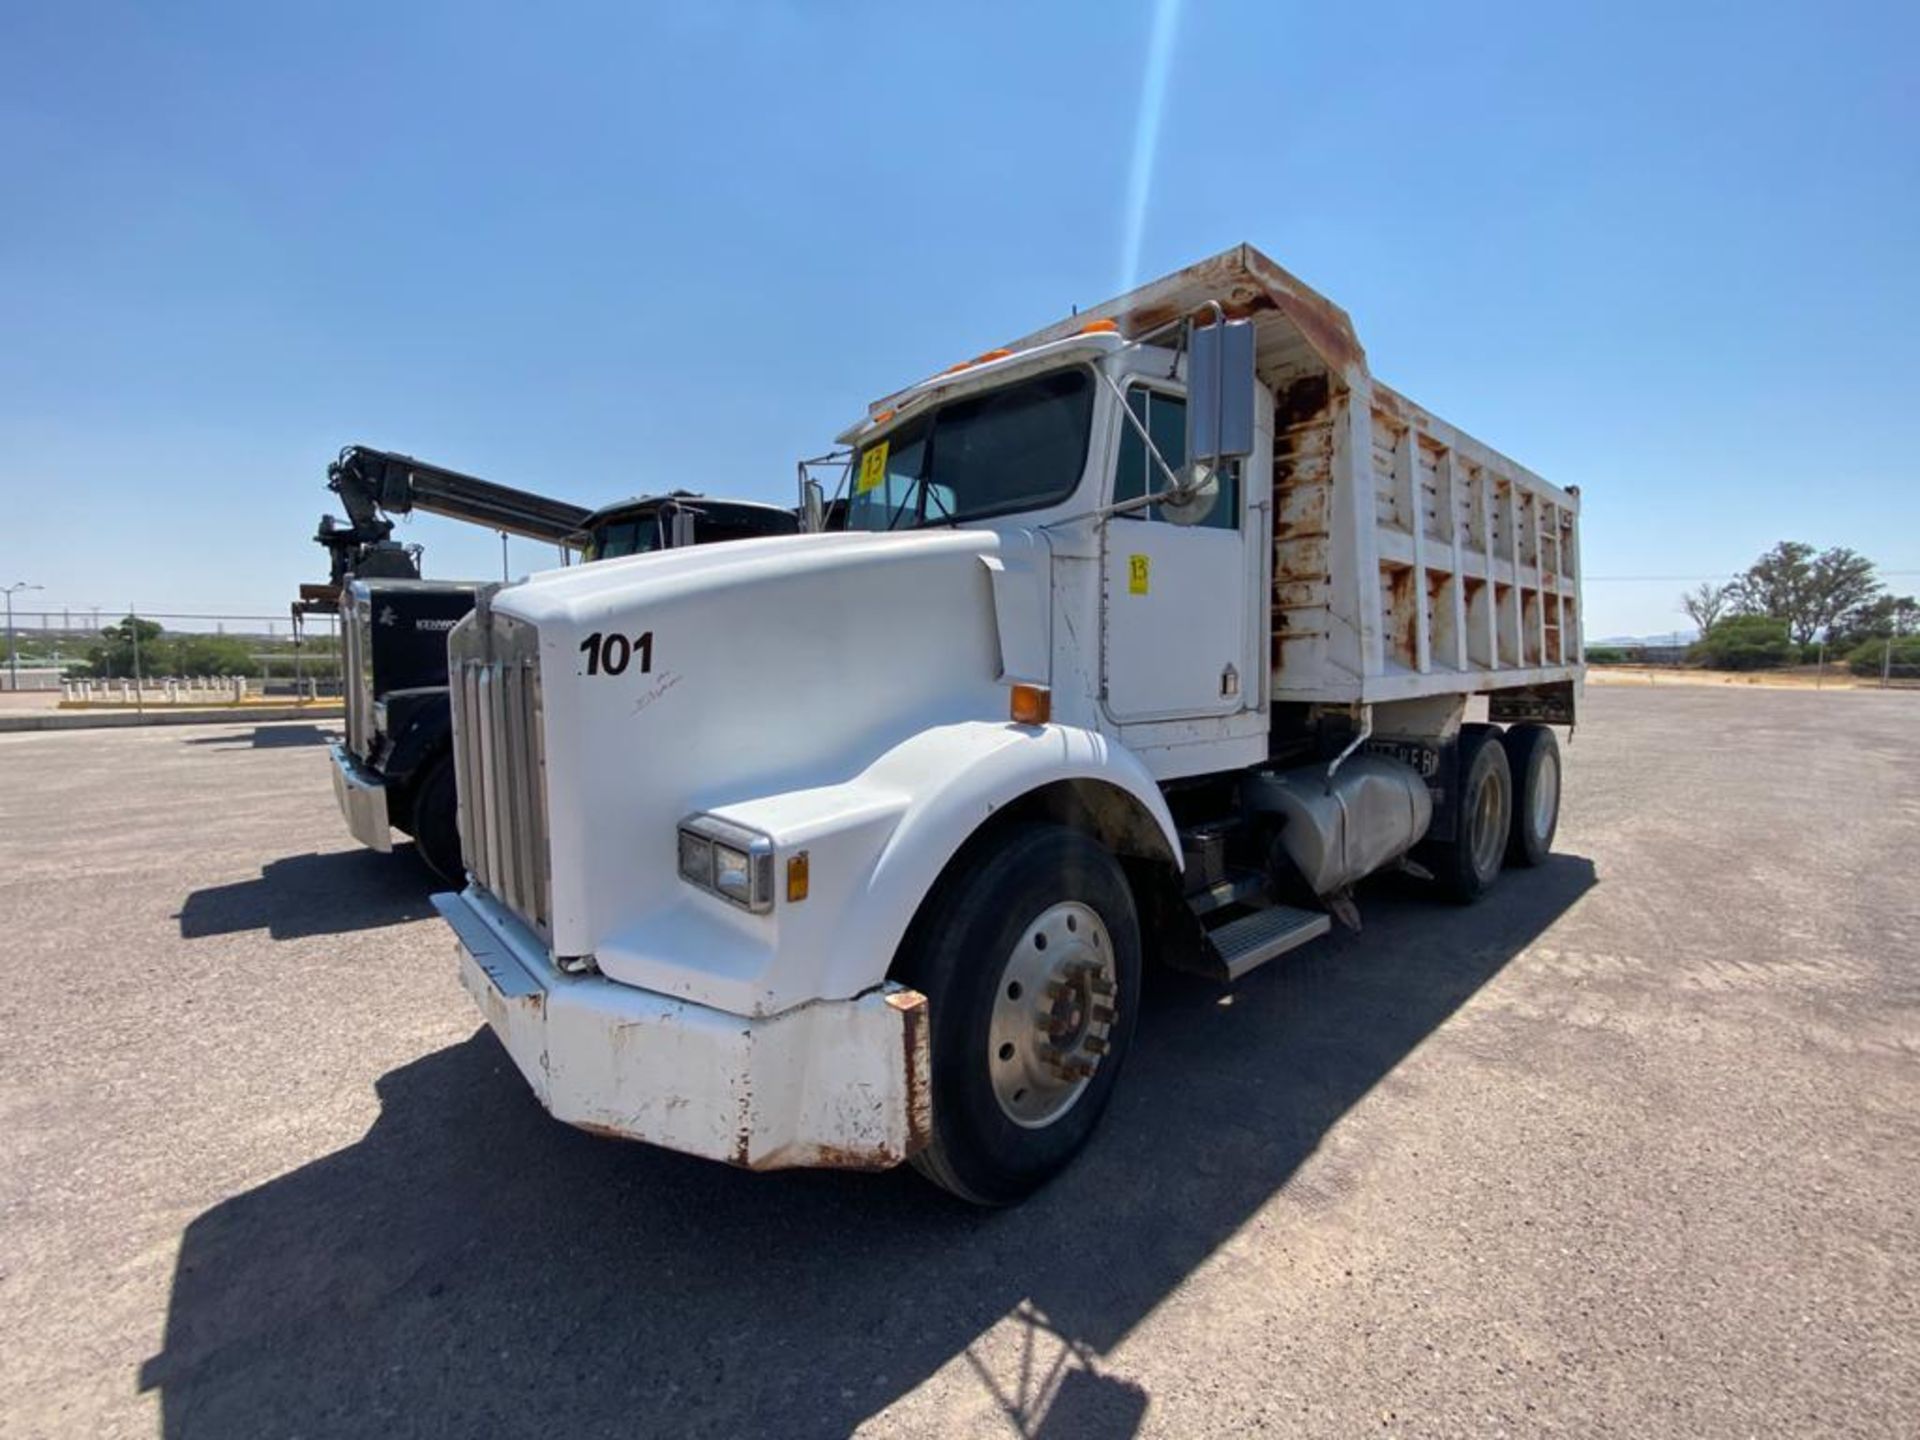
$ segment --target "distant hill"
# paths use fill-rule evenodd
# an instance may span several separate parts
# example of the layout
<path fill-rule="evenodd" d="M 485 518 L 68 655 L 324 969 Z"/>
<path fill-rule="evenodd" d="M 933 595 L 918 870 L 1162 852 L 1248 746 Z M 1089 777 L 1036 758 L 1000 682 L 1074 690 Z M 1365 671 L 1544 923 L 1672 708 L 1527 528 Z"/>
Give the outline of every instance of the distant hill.
<path fill-rule="evenodd" d="M 1598 639 L 1589 638 L 1585 641 L 1588 647 L 1608 647 L 1617 648 L 1640 647 L 1661 647 L 1691 644 L 1699 638 L 1697 630 L 1685 629 L 1648 636 L 1617 636 Z"/>

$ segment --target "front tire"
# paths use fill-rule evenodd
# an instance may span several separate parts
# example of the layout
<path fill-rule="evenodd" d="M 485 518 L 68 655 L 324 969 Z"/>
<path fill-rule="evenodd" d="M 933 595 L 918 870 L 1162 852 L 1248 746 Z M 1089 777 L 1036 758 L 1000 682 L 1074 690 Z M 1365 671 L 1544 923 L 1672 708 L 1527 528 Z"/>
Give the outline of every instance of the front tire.
<path fill-rule="evenodd" d="M 1455 838 L 1430 851 L 1430 866 L 1444 896 L 1455 903 L 1468 904 L 1482 897 L 1498 877 L 1507 846 L 1512 814 L 1513 779 L 1499 728 L 1476 724 L 1461 727 L 1456 772 L 1461 778 Z"/>
<path fill-rule="evenodd" d="M 413 832 L 419 856 L 435 874 L 448 883 L 457 886 L 464 884 L 464 866 L 457 821 L 457 789 L 451 756 L 445 756 L 433 763 L 416 789 L 412 815 Z"/>
<path fill-rule="evenodd" d="M 1011 829 L 948 876 L 905 942 L 894 975 L 929 997 L 934 1138 L 913 1163 L 934 1182 L 974 1204 L 1003 1205 L 1019 1201 L 1064 1169 L 1090 1137 L 1104 1110 L 1133 1037 L 1140 988 L 1142 940 L 1132 894 L 1116 858 L 1085 833 L 1053 823 Z"/>

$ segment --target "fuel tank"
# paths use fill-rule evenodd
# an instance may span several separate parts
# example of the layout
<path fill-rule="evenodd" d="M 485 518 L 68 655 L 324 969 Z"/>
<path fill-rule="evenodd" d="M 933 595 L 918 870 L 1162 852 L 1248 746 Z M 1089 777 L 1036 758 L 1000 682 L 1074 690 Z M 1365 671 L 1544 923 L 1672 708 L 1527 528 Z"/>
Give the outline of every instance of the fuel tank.
<path fill-rule="evenodd" d="M 1324 763 L 1281 771 L 1260 772 L 1247 780 L 1243 793 L 1248 809 L 1285 817 L 1278 841 L 1315 895 L 1335 893 L 1403 855 L 1424 837 L 1432 818 L 1432 800 L 1424 780 L 1411 767 L 1389 757 L 1361 754 L 1345 760 L 1329 782 Z"/>

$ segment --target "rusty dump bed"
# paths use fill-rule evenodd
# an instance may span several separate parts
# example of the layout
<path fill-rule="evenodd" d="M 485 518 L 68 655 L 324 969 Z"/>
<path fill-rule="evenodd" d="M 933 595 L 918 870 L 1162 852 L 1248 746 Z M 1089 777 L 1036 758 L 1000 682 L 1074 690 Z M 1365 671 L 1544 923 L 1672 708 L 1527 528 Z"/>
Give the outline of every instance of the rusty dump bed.
<path fill-rule="evenodd" d="M 1112 319 L 1129 338 L 1146 335 L 1217 300 L 1230 316 L 1256 323 L 1256 368 L 1275 398 L 1272 480 L 1274 528 L 1270 597 L 1272 694 L 1277 701 L 1370 702 L 1578 680 L 1584 667 L 1579 605 L 1578 498 L 1448 424 L 1374 379 L 1348 315 L 1250 246 L 1242 245 L 1012 343 L 1015 350 L 1071 335 L 1095 320 Z"/>

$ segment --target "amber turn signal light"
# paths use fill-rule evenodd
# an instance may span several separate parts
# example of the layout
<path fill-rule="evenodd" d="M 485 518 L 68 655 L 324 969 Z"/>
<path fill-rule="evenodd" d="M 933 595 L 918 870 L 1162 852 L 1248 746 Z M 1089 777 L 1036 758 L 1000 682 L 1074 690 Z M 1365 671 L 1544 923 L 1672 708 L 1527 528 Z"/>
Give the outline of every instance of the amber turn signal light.
<path fill-rule="evenodd" d="M 796 903 L 807 898 L 809 891 L 809 854 L 803 849 L 791 856 L 787 862 L 786 881 L 786 898 L 789 903 Z"/>
<path fill-rule="evenodd" d="M 1050 688 L 1043 686 L 1028 684 L 1016 684 L 1011 687 L 1010 698 L 1010 714 L 1013 722 L 1028 725 L 1044 725 L 1050 720 Z"/>

